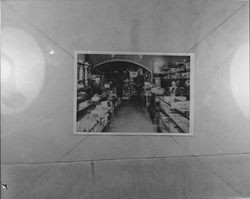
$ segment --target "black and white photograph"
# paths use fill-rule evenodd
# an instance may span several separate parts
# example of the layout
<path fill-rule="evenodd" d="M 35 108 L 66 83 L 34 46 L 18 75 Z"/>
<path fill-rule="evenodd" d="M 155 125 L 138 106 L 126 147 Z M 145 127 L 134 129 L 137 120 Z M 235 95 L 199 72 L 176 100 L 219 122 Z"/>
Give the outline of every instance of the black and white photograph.
<path fill-rule="evenodd" d="M 190 53 L 163 53 L 119 52 L 93 52 L 75 51 L 74 76 L 74 121 L 75 129 L 74 133 L 79 134 L 95 134 L 110 135 L 117 134 L 140 135 L 192 135 L 192 120 L 193 116 L 192 105 L 193 101 L 192 92 L 193 83 L 192 74 L 194 70 L 194 54 Z"/>

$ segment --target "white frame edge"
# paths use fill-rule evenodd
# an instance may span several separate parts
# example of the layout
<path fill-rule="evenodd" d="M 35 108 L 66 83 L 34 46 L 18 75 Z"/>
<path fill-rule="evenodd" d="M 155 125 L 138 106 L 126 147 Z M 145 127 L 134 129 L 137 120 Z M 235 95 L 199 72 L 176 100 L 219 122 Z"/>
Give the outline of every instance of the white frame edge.
<path fill-rule="evenodd" d="M 182 136 L 180 137 L 193 136 L 194 134 L 194 87 L 195 65 L 195 54 L 193 53 L 182 53 L 154 52 L 145 52 L 139 51 L 141 52 L 119 51 L 91 51 L 75 50 L 74 53 L 74 59 L 73 80 L 73 92 L 74 96 L 73 101 L 73 135 L 94 136 Z M 189 133 L 155 133 L 157 132 L 152 133 L 148 133 L 124 132 L 120 133 L 112 132 L 113 133 L 101 132 L 94 133 L 88 132 L 77 132 L 76 129 L 77 123 L 76 119 L 77 91 L 77 55 L 79 54 L 110 54 L 131 55 L 150 55 L 155 56 L 159 55 L 168 56 L 190 56 L 190 111 L 190 120 Z"/>

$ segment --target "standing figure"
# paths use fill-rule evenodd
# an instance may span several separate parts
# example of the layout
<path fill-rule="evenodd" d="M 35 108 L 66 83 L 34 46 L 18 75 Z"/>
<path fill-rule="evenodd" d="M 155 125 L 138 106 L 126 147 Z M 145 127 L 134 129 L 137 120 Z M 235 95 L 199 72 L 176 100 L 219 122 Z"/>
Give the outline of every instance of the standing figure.
<path fill-rule="evenodd" d="M 175 96 L 176 95 L 177 85 L 176 87 L 176 82 L 174 81 L 171 82 L 171 87 L 169 88 L 170 94 L 171 96 Z"/>

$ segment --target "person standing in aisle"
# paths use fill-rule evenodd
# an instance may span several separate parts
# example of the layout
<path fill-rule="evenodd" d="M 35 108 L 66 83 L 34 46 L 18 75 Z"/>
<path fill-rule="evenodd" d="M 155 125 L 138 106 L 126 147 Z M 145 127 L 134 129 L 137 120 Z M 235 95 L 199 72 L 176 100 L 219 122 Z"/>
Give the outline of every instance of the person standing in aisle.
<path fill-rule="evenodd" d="M 176 87 L 176 82 L 174 81 L 171 82 L 171 88 L 170 86 L 169 91 L 171 96 L 175 96 L 176 95 L 177 85 Z"/>
<path fill-rule="evenodd" d="M 101 95 L 102 93 L 101 85 L 100 84 L 100 77 L 96 77 L 98 78 L 92 80 L 92 92 L 93 96 L 95 94 Z"/>
<path fill-rule="evenodd" d="M 176 91 L 177 89 L 176 82 L 174 81 L 172 81 L 171 84 L 172 85 L 169 89 L 170 94 L 171 98 L 171 103 L 170 101 L 171 104 L 175 102 Z"/>

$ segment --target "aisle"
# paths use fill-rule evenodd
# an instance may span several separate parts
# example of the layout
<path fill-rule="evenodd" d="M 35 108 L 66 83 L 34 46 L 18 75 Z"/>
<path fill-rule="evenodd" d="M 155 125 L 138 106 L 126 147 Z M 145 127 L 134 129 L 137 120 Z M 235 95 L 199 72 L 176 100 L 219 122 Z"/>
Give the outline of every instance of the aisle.
<path fill-rule="evenodd" d="M 141 101 L 133 100 L 123 100 L 121 105 L 118 109 L 114 116 L 113 116 L 109 127 L 106 132 L 144 132 L 146 133 L 155 132 L 153 123 L 146 108 L 144 107 L 143 106 Z"/>

